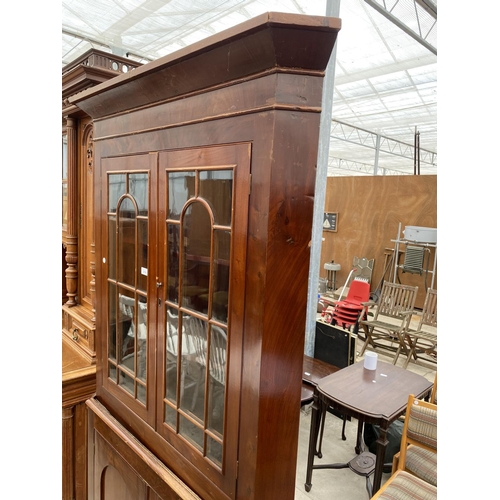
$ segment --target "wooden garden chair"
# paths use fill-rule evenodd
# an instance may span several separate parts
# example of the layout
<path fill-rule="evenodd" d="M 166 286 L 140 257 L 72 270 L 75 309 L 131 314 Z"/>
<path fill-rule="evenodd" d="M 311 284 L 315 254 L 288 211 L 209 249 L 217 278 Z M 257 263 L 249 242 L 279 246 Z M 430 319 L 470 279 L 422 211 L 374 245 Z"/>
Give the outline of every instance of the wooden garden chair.
<path fill-rule="evenodd" d="M 404 366 L 406 368 L 411 358 L 414 358 L 416 362 L 419 359 L 437 364 L 437 290 L 432 289 L 428 289 L 419 323 L 416 329 L 408 328 L 405 334 L 405 339 L 407 346 L 407 357 Z M 399 355 L 398 351 L 395 358 Z"/>
<path fill-rule="evenodd" d="M 384 282 L 380 297 L 376 303 L 372 301 L 364 303 L 368 310 L 370 307 L 375 306 L 374 319 L 362 320 L 359 323 L 365 335 L 365 340 L 360 353 L 361 357 L 364 353 L 368 345 L 375 351 L 381 350 L 396 353 L 392 364 L 396 364 L 397 358 L 402 350 L 408 356 L 408 347 L 405 341 L 405 336 L 410 324 L 412 314 L 414 313 L 414 306 L 418 290 L 418 286 L 411 286 L 392 283 Z"/>

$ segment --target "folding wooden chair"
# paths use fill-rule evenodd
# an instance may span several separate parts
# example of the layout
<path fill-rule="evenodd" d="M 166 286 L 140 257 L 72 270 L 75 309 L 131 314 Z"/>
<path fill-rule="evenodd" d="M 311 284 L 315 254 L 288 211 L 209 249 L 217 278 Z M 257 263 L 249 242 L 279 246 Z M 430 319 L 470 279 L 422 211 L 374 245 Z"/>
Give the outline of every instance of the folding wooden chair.
<path fill-rule="evenodd" d="M 416 360 L 420 359 L 434 363 L 437 363 L 437 291 L 433 289 L 428 289 L 419 323 L 416 329 L 408 328 L 405 334 L 405 339 L 408 349 L 407 357 L 404 366 L 406 368 L 411 358 Z M 396 358 L 400 355 L 397 351 Z"/>
<path fill-rule="evenodd" d="M 393 468 L 393 473 L 389 479 L 372 498 L 382 500 L 414 499 L 423 500 L 437 500 L 437 405 L 420 400 L 411 395 L 408 399 L 408 403 L 401 442 L 400 456 L 396 468 Z"/>
<path fill-rule="evenodd" d="M 411 317 L 414 312 L 414 306 L 418 290 L 418 286 L 411 286 L 392 283 L 384 282 L 381 293 L 377 303 L 371 301 L 363 304 L 368 308 L 375 305 L 376 307 L 373 319 L 361 320 L 359 323 L 365 335 L 365 340 L 360 353 L 361 357 L 369 345 L 374 351 L 382 350 L 397 354 L 392 362 L 396 365 L 397 357 L 402 350 L 408 356 L 408 349 L 405 339 L 405 334 L 409 327 Z"/>

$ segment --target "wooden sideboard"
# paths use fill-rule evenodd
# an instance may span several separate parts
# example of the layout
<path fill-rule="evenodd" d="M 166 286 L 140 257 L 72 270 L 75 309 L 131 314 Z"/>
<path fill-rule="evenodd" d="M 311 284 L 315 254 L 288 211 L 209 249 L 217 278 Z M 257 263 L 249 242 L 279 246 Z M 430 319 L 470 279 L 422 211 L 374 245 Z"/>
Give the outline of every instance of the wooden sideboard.
<path fill-rule="evenodd" d="M 62 493 L 62 500 L 87 500 L 87 434 L 87 412 L 85 401 L 95 393 L 96 365 L 89 362 L 75 346 L 72 342 L 63 335 L 62 340 L 62 482 L 63 486 Z"/>

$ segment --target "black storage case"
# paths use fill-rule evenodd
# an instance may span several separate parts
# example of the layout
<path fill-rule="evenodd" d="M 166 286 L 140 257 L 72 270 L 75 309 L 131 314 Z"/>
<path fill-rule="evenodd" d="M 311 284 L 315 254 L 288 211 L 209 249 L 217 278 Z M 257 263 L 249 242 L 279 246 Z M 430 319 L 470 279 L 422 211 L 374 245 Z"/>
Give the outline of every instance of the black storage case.
<path fill-rule="evenodd" d="M 344 368 L 354 363 L 356 356 L 356 341 L 357 335 L 343 328 L 320 321 L 316 321 L 315 345 L 314 352 L 314 358 L 324 361 L 339 368 Z M 341 413 L 328 406 L 327 411 L 341 419 L 345 418 Z M 351 421 L 351 416 L 346 416 L 347 420 Z"/>
<path fill-rule="evenodd" d="M 324 361 L 339 368 L 344 368 L 354 363 L 356 355 L 356 340 L 357 336 L 353 333 L 343 328 L 319 321 L 316 322 L 314 358 Z"/>

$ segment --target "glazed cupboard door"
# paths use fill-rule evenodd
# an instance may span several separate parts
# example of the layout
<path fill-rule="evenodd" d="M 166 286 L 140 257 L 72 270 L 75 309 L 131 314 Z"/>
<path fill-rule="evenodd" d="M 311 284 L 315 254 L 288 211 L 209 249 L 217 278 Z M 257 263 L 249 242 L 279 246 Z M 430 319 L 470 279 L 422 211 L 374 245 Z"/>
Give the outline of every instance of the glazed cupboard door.
<path fill-rule="evenodd" d="M 156 199 L 151 190 L 156 185 L 157 169 L 157 154 L 144 154 L 117 158 L 106 158 L 102 160 L 102 209 L 101 214 L 103 226 L 102 261 L 103 285 L 101 289 L 105 317 L 102 360 L 103 387 L 118 400 L 128 407 L 143 420 L 151 424 L 154 418 L 154 390 L 149 389 L 154 386 L 155 366 L 152 331 L 156 322 L 155 293 L 155 260 L 151 250 L 156 247 Z"/>
<path fill-rule="evenodd" d="M 250 166 L 250 144 L 243 144 L 192 148 L 102 159 L 101 221 L 102 227 L 102 291 L 105 317 L 102 361 L 104 397 L 113 404 L 114 399 L 124 406 L 135 429 L 147 442 L 153 432 L 159 458 L 168 463 L 173 455 L 170 447 L 231 499 L 236 493 L 243 332 Z"/>
<path fill-rule="evenodd" d="M 162 282 L 158 313 L 159 343 L 157 411 L 157 432 L 229 496 L 234 497 L 236 485 L 244 302 L 246 251 L 250 166 L 250 144 L 240 144 L 163 152 L 159 152 L 159 210 L 158 267 Z"/>

